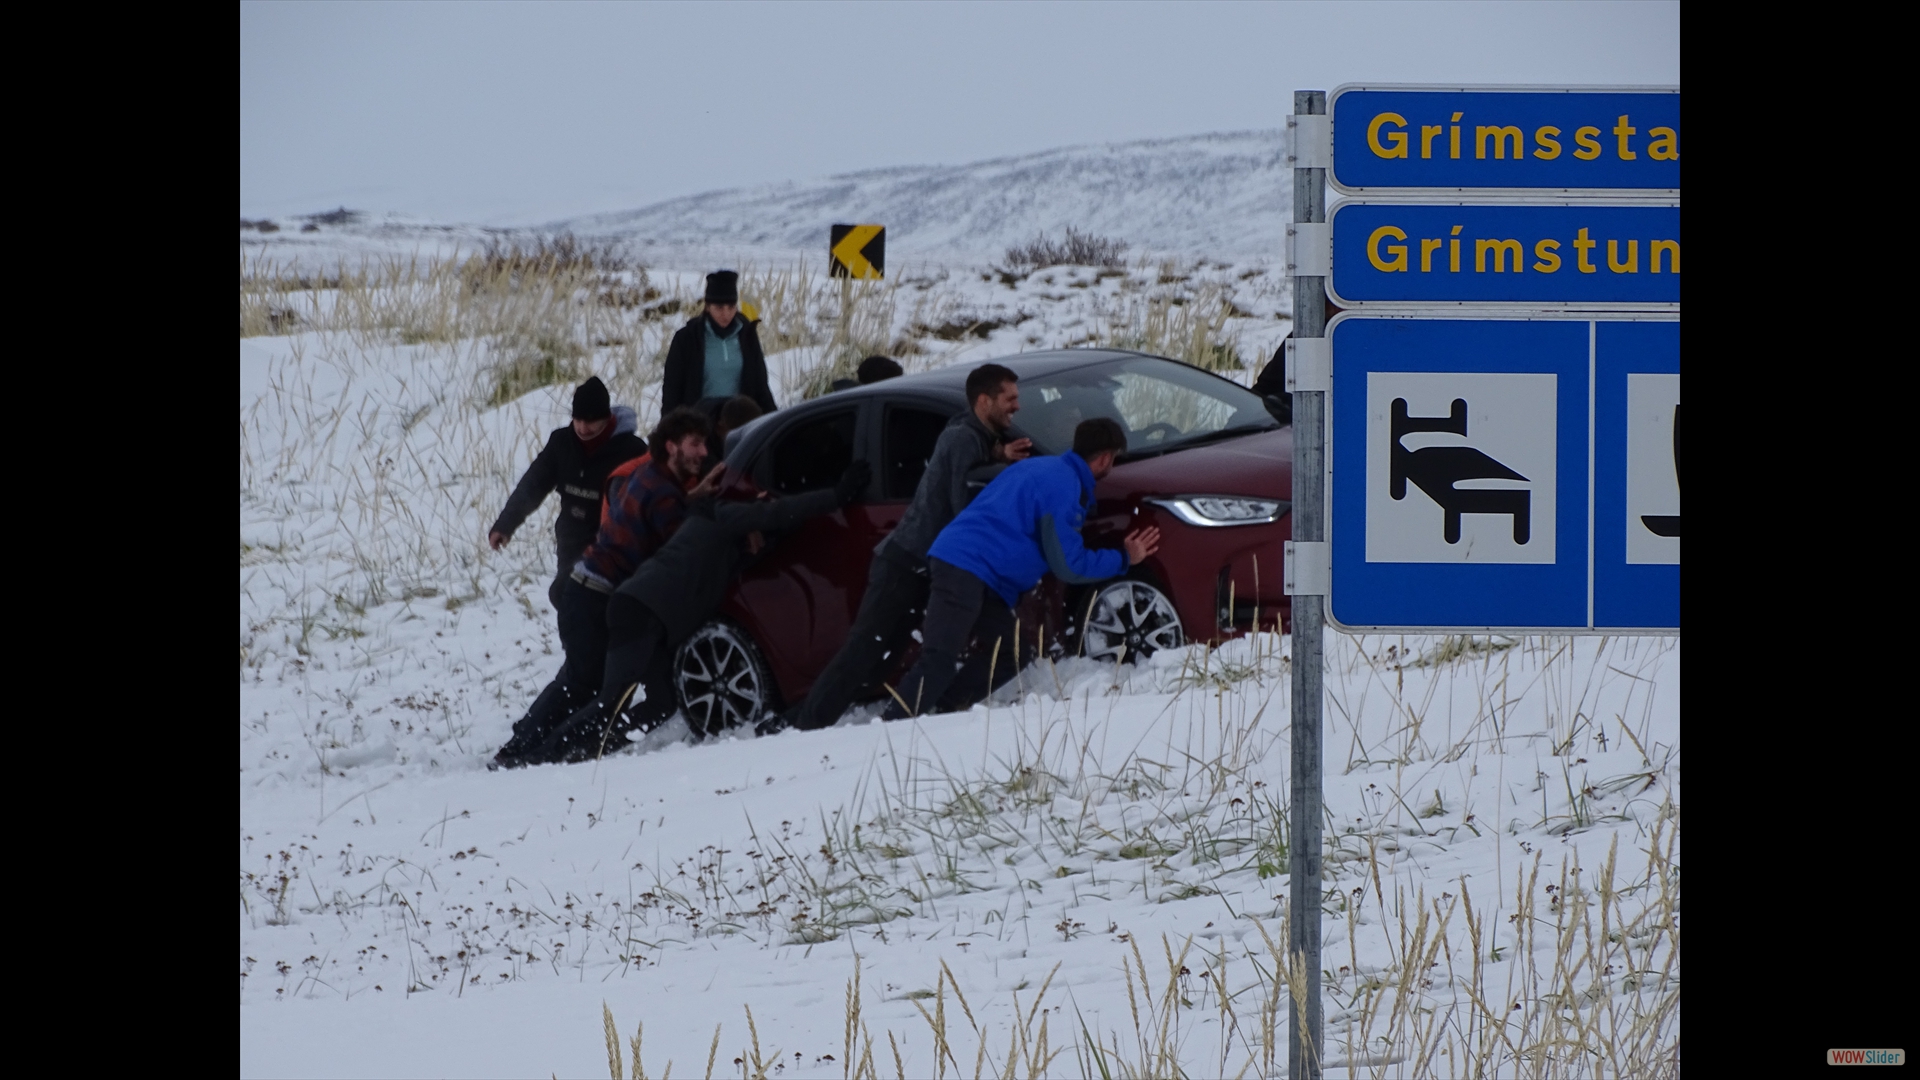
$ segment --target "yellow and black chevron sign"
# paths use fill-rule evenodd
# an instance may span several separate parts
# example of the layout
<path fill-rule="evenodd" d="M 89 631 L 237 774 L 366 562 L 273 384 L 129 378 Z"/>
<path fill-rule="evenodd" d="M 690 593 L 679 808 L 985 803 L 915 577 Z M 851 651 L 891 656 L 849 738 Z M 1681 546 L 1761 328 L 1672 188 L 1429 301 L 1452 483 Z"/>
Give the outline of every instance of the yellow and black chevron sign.
<path fill-rule="evenodd" d="M 831 226 L 830 247 L 831 276 L 837 278 L 872 279 L 878 280 L 884 278 L 885 227 L 880 225 L 844 225 L 836 224 Z"/>

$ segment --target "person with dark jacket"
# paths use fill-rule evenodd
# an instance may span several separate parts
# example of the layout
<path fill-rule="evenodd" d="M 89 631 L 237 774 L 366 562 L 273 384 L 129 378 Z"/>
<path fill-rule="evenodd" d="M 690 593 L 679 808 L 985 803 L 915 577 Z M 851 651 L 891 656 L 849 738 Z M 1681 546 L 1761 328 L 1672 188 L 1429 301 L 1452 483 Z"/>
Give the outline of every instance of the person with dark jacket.
<path fill-rule="evenodd" d="M 871 384 L 888 379 L 902 376 L 905 372 L 898 362 L 889 357 L 877 354 L 866 357 L 857 367 L 855 377 L 834 379 L 831 390 L 837 391 Z"/>
<path fill-rule="evenodd" d="M 705 312 L 677 331 L 671 341 L 665 363 L 662 404 L 663 414 L 683 405 L 700 406 L 711 418 L 725 400 L 739 394 L 749 397 L 766 413 L 777 409 L 770 392 L 767 368 L 755 324 L 738 316 L 737 272 L 722 270 L 706 276 Z"/>
<path fill-rule="evenodd" d="M 635 433 L 637 417 L 629 407 L 611 407 L 609 391 L 598 377 L 591 377 L 574 391 L 571 425 L 554 430 L 540 453 L 523 475 L 487 534 L 491 549 L 500 550 L 551 491 L 561 493 L 561 508 L 555 527 L 556 574 L 547 595 L 558 610 L 563 587 L 583 550 L 594 540 L 598 527 L 603 484 L 612 469 L 647 452 L 647 443 Z"/>
<path fill-rule="evenodd" d="M 908 508 L 900 523 L 875 550 L 860 607 L 843 645 L 815 682 L 806 698 L 786 713 L 763 722 L 759 732 L 769 734 L 788 727 L 806 731 L 830 726 L 839 718 L 862 687 L 885 676 L 887 662 L 906 647 L 928 598 L 927 552 L 939 534 L 973 498 L 966 474 L 979 465 L 1023 460 L 1031 453 L 1031 439 L 1003 440 L 1020 405 L 1017 375 L 1003 365 L 985 364 L 969 374 L 965 386 L 970 407 L 954 417 L 937 441 Z"/>
<path fill-rule="evenodd" d="M 1009 467 L 943 529 L 928 552 L 930 584 L 920 659 L 901 681 L 883 716 L 890 720 L 931 711 L 954 688 L 968 705 L 1011 678 L 1022 664 L 1011 636 L 1014 608 L 1021 593 L 1033 588 L 1049 570 L 1065 584 L 1088 584 L 1120 575 L 1156 551 L 1160 532 L 1152 526 L 1126 535 L 1123 551 L 1088 550 L 1080 538 L 1086 512 L 1093 506 L 1095 481 L 1107 474 L 1126 445 L 1125 432 L 1116 421 L 1101 416 L 1078 424 L 1071 452 L 1055 457 L 1032 458 Z M 979 647 L 960 672 L 955 671 L 970 638 L 978 637 Z"/>
<path fill-rule="evenodd" d="M 722 471 L 717 469 L 700 485 L 694 486 L 707 454 L 708 420 L 696 410 L 684 407 L 668 414 L 652 435 L 653 452 L 621 467 L 610 477 L 597 536 L 574 565 L 558 605 L 560 637 L 566 658 L 560 671 L 514 728 L 512 738 L 495 754 L 494 767 L 515 767 L 593 696 L 601 684 L 607 640 L 606 609 L 612 592 L 638 565 L 661 549 L 685 520 L 687 499 L 706 494 L 717 482 Z"/>
<path fill-rule="evenodd" d="M 1292 393 L 1286 389 L 1285 359 L 1286 341 L 1292 337 L 1290 332 L 1283 339 L 1270 361 L 1262 368 L 1251 388 L 1253 392 L 1261 397 L 1271 415 L 1281 424 L 1290 424 L 1292 420 Z M 1328 322 L 1343 310 L 1329 300 L 1325 301 L 1324 316 Z"/>
<path fill-rule="evenodd" d="M 865 461 L 853 461 L 833 488 L 775 499 L 723 500 L 708 495 L 689 502 L 687 518 L 672 539 L 613 592 L 606 609 L 609 637 L 602 683 L 596 699 L 578 711 L 528 760 L 532 762 L 575 762 L 591 759 L 625 745 L 628 731 L 650 731 L 673 715 L 676 705 L 671 666 L 674 650 L 718 610 L 728 587 L 753 553 L 750 534 L 789 529 L 852 500 L 871 481 L 872 470 Z"/>

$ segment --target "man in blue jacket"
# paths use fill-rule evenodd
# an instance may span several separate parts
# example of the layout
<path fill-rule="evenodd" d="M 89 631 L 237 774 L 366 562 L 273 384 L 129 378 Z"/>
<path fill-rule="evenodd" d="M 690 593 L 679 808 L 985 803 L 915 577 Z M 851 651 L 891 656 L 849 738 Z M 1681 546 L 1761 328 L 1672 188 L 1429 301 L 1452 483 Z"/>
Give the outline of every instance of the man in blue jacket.
<path fill-rule="evenodd" d="M 1065 584 L 1085 584 L 1118 576 L 1156 551 L 1160 532 L 1151 526 L 1126 535 L 1123 551 L 1086 549 L 1080 535 L 1086 512 L 1093 507 L 1095 482 L 1111 471 L 1116 456 L 1126 450 L 1125 432 L 1116 421 L 1105 417 L 1086 420 L 1075 428 L 1072 452 L 1056 457 L 1031 458 L 1010 466 L 945 527 L 929 550 L 930 592 L 922 627 L 922 655 L 904 678 L 884 716 L 891 720 L 932 710 L 958 679 L 970 694 L 985 689 L 991 668 L 997 684 L 1012 676 L 1020 664 L 1012 638 L 1014 604 L 1050 570 Z M 969 639 L 977 635 L 982 645 L 963 671 L 955 671 Z"/>

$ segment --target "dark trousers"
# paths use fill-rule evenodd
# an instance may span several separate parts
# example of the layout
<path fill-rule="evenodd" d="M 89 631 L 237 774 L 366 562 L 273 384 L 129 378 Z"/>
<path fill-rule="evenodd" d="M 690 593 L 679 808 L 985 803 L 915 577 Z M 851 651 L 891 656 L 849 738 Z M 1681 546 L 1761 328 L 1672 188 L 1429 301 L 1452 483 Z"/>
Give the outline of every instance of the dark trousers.
<path fill-rule="evenodd" d="M 819 677 L 791 720 L 791 726 L 805 731 L 833 725 L 863 686 L 886 675 L 888 666 L 911 641 L 911 632 L 928 602 L 929 578 L 924 569 L 885 554 L 877 554 L 870 564 L 867 588 L 845 643 Z"/>
<path fill-rule="evenodd" d="M 555 538 L 556 574 L 548 589 L 549 599 L 557 614 L 557 622 L 562 638 L 563 650 L 565 646 L 565 608 L 567 587 L 572 585 L 571 576 L 574 565 L 584 552 L 586 545 L 574 546 L 563 543 Z M 555 681 L 571 686 L 581 681 L 572 678 L 564 664 Z"/>
<path fill-rule="evenodd" d="M 673 646 L 667 627 L 651 610 L 624 594 L 615 593 L 606 605 L 607 641 L 599 700 L 611 709 L 636 685 L 640 688 L 632 696 L 637 699 L 644 690 L 644 701 L 637 705 L 630 699 L 626 711 L 636 725 L 646 730 L 672 716 L 676 708 L 672 666 Z"/>
<path fill-rule="evenodd" d="M 609 632 L 607 618 L 609 596 L 594 590 L 575 580 L 568 579 L 563 586 L 558 607 L 560 640 L 565 654 L 565 661 L 559 677 L 583 701 L 599 689 L 603 680 Z"/>
<path fill-rule="evenodd" d="M 549 599 L 557 612 L 563 607 L 567 587 L 571 582 L 571 575 L 575 564 L 584 552 L 584 546 L 577 547 L 561 544 L 557 539 L 555 548 L 557 569 L 555 577 L 550 584 L 548 592 Z"/>
<path fill-rule="evenodd" d="M 1016 675 L 1024 658 L 1015 655 L 1014 614 L 1001 597 L 974 574 L 938 559 L 929 558 L 929 595 L 922 627 L 921 657 L 896 690 L 900 699 L 889 704 L 884 717 L 895 720 L 910 715 L 968 707 Z M 971 638 L 977 638 L 977 646 L 962 668 L 960 662 Z"/>

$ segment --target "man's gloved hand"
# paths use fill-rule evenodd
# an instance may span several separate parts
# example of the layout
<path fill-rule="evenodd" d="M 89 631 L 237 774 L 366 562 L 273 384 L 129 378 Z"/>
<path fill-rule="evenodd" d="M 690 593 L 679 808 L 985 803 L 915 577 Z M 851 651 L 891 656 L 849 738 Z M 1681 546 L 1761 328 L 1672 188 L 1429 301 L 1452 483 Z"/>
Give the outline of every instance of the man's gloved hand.
<path fill-rule="evenodd" d="M 847 467 L 834 489 L 838 500 L 843 504 L 852 500 L 866 489 L 872 479 L 872 469 L 868 462 L 861 460 L 854 460 Z"/>

